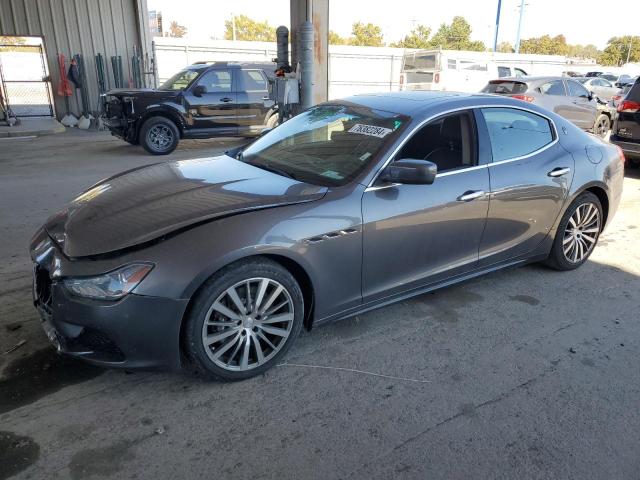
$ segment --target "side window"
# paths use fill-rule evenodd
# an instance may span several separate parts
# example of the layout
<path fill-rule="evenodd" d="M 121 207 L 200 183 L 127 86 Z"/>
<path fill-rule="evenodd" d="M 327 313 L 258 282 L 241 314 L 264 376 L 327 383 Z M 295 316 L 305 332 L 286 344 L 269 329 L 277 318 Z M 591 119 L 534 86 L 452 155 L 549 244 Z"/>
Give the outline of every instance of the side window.
<path fill-rule="evenodd" d="M 511 76 L 511 72 L 509 67 L 499 66 L 498 67 L 498 76 L 501 77 L 506 77 Z"/>
<path fill-rule="evenodd" d="M 258 70 L 242 70 L 238 72 L 239 74 L 239 84 L 238 91 L 267 91 L 267 83 L 263 73 Z"/>
<path fill-rule="evenodd" d="M 607 80 L 601 79 L 599 79 L 599 85 L 605 87 L 613 87 L 613 84 Z"/>
<path fill-rule="evenodd" d="M 589 98 L 589 92 L 580 84 L 574 81 L 567 81 L 568 89 L 570 97 L 582 97 Z"/>
<path fill-rule="evenodd" d="M 486 108 L 481 110 L 489 132 L 494 162 L 520 157 L 534 152 L 552 142 L 554 137 L 549 120 L 531 112 L 510 108 Z"/>
<path fill-rule="evenodd" d="M 207 93 L 226 93 L 232 91 L 232 77 L 231 70 L 210 70 L 203 75 L 197 82 L 197 85 L 204 85 L 207 89 Z"/>
<path fill-rule="evenodd" d="M 475 127 L 470 113 L 462 112 L 440 118 L 430 122 L 415 133 L 403 147 L 395 159 L 411 158 L 428 160 L 436 164 L 438 168 L 438 172 L 442 172 L 474 166 L 476 162 L 476 154 Z"/>
<path fill-rule="evenodd" d="M 514 68 L 516 77 L 520 77 L 527 76 L 527 73 L 523 70 L 518 68 Z"/>
<path fill-rule="evenodd" d="M 562 81 L 552 81 L 541 86 L 540 89 L 541 93 L 549 95 L 564 96 L 566 95 L 564 86 Z"/>
<path fill-rule="evenodd" d="M 447 68 L 451 70 L 456 70 L 457 68 L 457 63 L 456 59 L 448 59 L 447 62 Z"/>

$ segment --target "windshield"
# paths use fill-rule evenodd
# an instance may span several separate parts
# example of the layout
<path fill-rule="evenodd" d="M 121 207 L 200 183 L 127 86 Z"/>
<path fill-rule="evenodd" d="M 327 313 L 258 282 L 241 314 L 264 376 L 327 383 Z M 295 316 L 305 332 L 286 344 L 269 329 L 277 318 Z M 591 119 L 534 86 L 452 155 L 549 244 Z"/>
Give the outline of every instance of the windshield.
<path fill-rule="evenodd" d="M 409 117 L 393 113 L 355 105 L 328 105 L 324 104 L 310 109 L 286 122 L 257 140 L 241 153 L 240 157 L 244 162 L 309 183 L 325 186 L 343 185 L 354 179 L 389 143 L 393 141 L 408 122 Z"/>
<path fill-rule="evenodd" d="M 199 75 L 200 71 L 198 70 L 184 70 L 179 72 L 160 85 L 159 90 L 171 90 L 173 91 L 182 90 L 188 87 L 191 82 Z"/>

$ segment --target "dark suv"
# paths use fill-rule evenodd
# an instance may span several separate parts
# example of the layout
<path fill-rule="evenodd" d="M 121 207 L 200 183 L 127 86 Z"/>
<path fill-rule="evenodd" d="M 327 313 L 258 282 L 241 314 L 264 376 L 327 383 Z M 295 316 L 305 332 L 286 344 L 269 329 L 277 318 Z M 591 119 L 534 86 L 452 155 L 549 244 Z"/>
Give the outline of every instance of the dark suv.
<path fill-rule="evenodd" d="M 181 138 L 244 137 L 256 136 L 266 128 L 272 128 L 278 121 L 277 108 L 269 96 L 269 79 L 274 76 L 275 63 L 239 63 L 217 62 L 194 64 L 177 73 L 156 89 L 115 89 L 107 92 L 104 123 L 113 134 L 134 145 L 141 144 L 150 154 L 161 155 L 173 152 Z"/>
<path fill-rule="evenodd" d="M 623 98 L 619 102 L 617 106 L 617 116 L 615 120 L 610 141 L 620 147 L 624 152 L 629 165 L 636 167 L 640 166 L 640 78 L 638 78 Z"/>

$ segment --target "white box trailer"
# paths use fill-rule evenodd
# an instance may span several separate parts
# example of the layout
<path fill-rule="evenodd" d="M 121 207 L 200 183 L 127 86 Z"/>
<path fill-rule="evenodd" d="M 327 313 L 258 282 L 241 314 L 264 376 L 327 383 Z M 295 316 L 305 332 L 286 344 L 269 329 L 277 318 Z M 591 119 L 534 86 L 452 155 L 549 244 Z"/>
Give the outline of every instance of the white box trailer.
<path fill-rule="evenodd" d="M 563 56 L 465 51 L 449 50 L 417 50 L 405 52 L 403 60 L 400 82 L 400 89 L 405 90 L 424 90 L 478 92 L 491 80 L 503 77 L 531 75 L 561 75 L 567 68 L 567 59 Z"/>

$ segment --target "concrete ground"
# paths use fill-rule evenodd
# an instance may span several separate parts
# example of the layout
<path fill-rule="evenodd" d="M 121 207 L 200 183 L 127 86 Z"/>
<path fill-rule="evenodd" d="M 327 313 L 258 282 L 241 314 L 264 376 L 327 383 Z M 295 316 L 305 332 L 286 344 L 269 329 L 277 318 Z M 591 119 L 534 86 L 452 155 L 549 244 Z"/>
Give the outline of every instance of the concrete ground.
<path fill-rule="evenodd" d="M 45 118 L 21 118 L 18 124 L 10 126 L 0 125 L 0 139 L 10 137 L 26 140 L 36 136 L 38 136 L 61 133 L 65 132 L 65 127 L 54 118 L 43 117 Z"/>
<path fill-rule="evenodd" d="M 575 272 L 558 273 L 536 265 L 501 272 L 304 333 L 286 358 L 287 365 L 276 367 L 263 376 L 239 383 L 211 383 L 178 374 L 105 371 L 57 356 L 48 345 L 30 301 L 31 272 L 27 249 L 29 237 L 47 216 L 89 184 L 118 171 L 159 160 L 105 134 L 71 131 L 61 135 L 25 140 L 0 139 L 0 372 L 0 478 L 151 478 L 318 478 L 480 478 L 618 479 L 639 478 L 640 452 L 640 316 L 637 309 L 640 290 L 640 174 L 629 170 L 622 207 L 588 263 Z M 209 140 L 185 142 L 170 158 L 186 158 L 216 154 L 234 143 Z M 27 342 L 10 353 L 3 353 L 23 340 Z"/>

